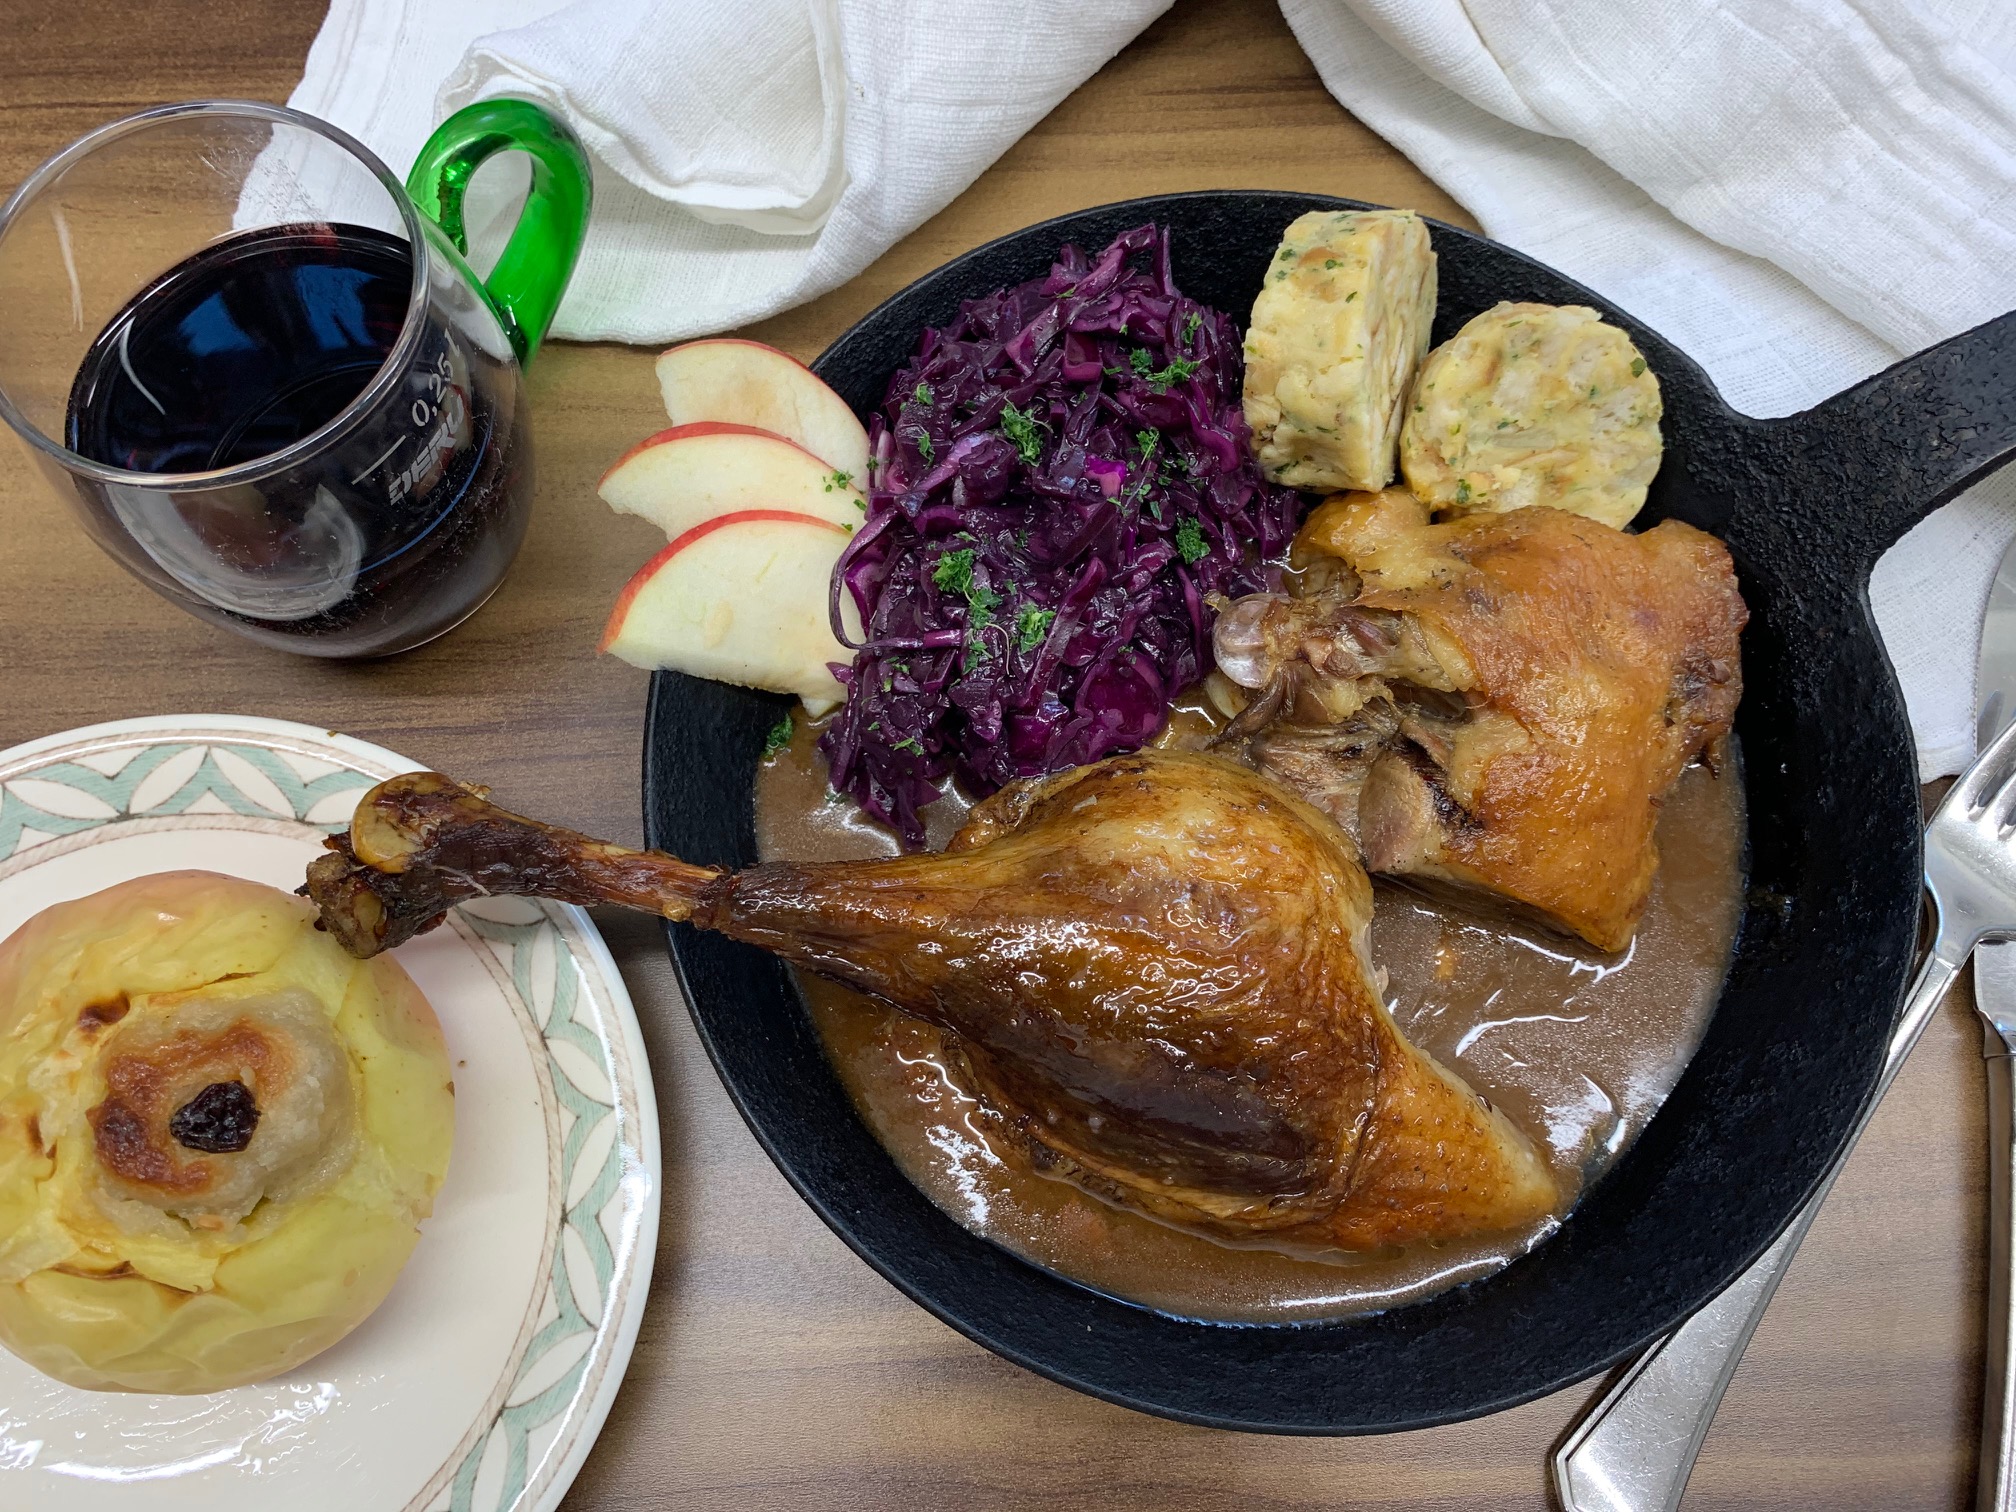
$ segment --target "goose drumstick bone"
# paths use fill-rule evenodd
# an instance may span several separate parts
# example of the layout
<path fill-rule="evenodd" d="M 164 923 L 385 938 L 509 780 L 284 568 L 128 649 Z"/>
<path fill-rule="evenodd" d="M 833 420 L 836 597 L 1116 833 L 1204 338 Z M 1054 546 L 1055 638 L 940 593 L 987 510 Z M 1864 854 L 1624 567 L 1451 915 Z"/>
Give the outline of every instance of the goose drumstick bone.
<path fill-rule="evenodd" d="M 693 866 L 659 852 L 631 850 L 510 813 L 488 801 L 488 789 L 460 783 L 437 772 L 413 772 L 385 781 L 365 794 L 354 813 L 349 832 L 324 841 L 330 852 L 311 863 L 303 892 L 321 908 L 321 924 L 353 955 L 366 959 L 439 925 L 451 907 L 474 898 L 495 895 L 539 896 L 582 905 L 613 904 L 686 920 L 703 888 L 723 875 L 718 869 Z"/>

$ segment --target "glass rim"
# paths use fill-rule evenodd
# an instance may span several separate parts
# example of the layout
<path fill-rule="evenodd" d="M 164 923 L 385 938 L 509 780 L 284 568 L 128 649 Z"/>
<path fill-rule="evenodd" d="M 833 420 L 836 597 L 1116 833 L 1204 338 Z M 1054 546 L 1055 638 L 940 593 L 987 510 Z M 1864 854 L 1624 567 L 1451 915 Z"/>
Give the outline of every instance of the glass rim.
<path fill-rule="evenodd" d="M 162 491 L 207 489 L 259 481 L 287 470 L 314 455 L 353 426 L 390 391 L 418 352 L 428 300 L 428 249 L 424 217 L 390 169 L 369 147 L 330 123 L 292 108 L 245 100 L 215 99 L 191 101 L 150 108 L 98 126 L 43 162 L 0 205 L 0 244 L 22 212 L 71 167 L 110 143 L 170 121 L 209 115 L 245 118 L 302 128 L 330 141 L 360 162 L 384 186 L 403 219 L 411 250 L 411 284 L 399 338 L 365 387 L 336 415 L 314 431 L 279 450 L 227 468 L 187 473 L 142 472 L 112 467 L 79 454 L 48 435 L 21 412 L 4 388 L 0 386 L 0 416 L 24 441 L 68 470 L 100 482 Z"/>

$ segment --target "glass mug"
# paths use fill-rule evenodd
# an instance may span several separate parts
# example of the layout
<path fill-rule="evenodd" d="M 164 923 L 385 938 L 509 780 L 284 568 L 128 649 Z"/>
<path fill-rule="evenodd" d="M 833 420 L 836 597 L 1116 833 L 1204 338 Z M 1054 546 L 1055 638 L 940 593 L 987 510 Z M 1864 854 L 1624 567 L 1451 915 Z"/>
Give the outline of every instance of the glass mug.
<path fill-rule="evenodd" d="M 526 532 L 533 489 L 521 371 L 547 330 L 578 255 L 592 197 L 586 152 L 567 125 L 529 101 L 478 103 L 449 118 L 423 148 L 404 188 L 374 153 L 338 129 L 297 111 L 249 102 L 196 102 L 146 111 L 96 130 L 42 165 L 0 209 L 0 412 L 96 542 L 148 586 L 196 614 L 273 647 L 321 657 L 376 657 L 412 648 L 455 627 L 496 590 Z M 531 155 L 532 187 L 507 245 L 486 282 L 464 262 L 463 193 L 478 164 L 507 148 Z"/>

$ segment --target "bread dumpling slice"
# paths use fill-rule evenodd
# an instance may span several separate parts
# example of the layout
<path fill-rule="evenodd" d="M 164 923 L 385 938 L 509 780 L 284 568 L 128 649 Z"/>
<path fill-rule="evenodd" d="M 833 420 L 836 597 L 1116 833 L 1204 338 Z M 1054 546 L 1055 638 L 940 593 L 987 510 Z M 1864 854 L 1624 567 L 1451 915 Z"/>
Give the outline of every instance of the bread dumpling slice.
<path fill-rule="evenodd" d="M 1296 488 L 1378 490 L 1392 480 L 1404 404 L 1415 372 L 1428 348 L 1436 300 L 1436 261 L 1425 223 L 1412 210 L 1312 211 L 1289 225 L 1255 302 L 1246 345 L 1244 407 L 1256 455 L 1269 478 Z"/>
<path fill-rule="evenodd" d="M 1587 307 L 1503 302 L 1473 319 L 1428 357 L 1419 374 L 1401 435 L 1401 466 L 1410 492 L 1439 513 L 1501 512 L 1533 506 L 1557 507 L 1622 529 L 1640 510 L 1662 457 L 1661 396 L 1657 380 L 1628 336 Z"/>

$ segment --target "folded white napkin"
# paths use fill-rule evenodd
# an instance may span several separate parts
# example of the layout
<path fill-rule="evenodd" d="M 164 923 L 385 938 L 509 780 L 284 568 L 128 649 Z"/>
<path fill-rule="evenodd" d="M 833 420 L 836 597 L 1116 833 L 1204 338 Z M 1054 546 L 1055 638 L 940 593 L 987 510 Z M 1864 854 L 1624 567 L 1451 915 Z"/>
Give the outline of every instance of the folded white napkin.
<path fill-rule="evenodd" d="M 2001 0 L 1281 0 L 1284 13 L 1334 96 L 1463 202 L 1488 233 L 1574 276 L 1638 316 L 1701 361 L 1734 407 L 1761 416 L 1802 410 L 1914 351 L 2016 306 L 2016 6 Z M 1871 600 L 1911 709 L 1923 778 L 1960 770 L 1973 751 L 1973 675 L 1981 611 L 2000 551 L 2016 530 L 2016 467 L 1960 497 L 1901 541 L 1876 568 Z"/>
<path fill-rule="evenodd" d="M 946 204 L 1042 116 L 1167 7 L 1171 0 L 1105 0 L 1083 7 L 1010 0 L 571 0 L 334 0 L 290 104 L 350 130 L 403 174 L 434 125 L 465 103 L 493 96 L 530 97 L 558 107 L 577 128 L 595 159 L 596 207 L 582 258 L 553 330 L 560 337 L 658 343 L 746 324 L 841 285 Z M 523 161 L 514 154 L 478 174 L 469 203 L 472 251 L 479 261 L 509 230 L 513 183 L 523 185 Z"/>

